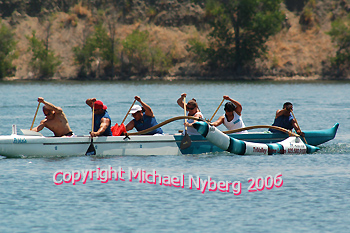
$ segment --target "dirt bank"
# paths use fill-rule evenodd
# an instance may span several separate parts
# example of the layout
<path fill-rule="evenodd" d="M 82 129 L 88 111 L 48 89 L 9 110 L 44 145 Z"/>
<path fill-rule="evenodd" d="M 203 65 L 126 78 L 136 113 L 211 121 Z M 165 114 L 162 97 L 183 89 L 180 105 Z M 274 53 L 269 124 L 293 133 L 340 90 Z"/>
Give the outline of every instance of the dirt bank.
<path fill-rule="evenodd" d="M 267 43 L 269 49 L 265 58 L 256 60 L 256 69 L 247 77 L 241 77 L 209 75 L 203 70 L 202 64 L 195 63 L 192 55 L 186 49 L 189 38 L 197 38 L 205 42 L 209 29 L 201 24 L 204 14 L 204 10 L 190 2 L 181 4 L 177 1 L 168 6 L 160 5 L 164 8 L 156 9 L 157 15 L 147 15 L 149 8 L 144 4 L 137 5 L 126 23 L 117 23 L 117 37 L 122 40 L 135 29 L 149 30 L 151 41 L 159 46 L 165 51 L 171 51 L 172 55 L 176 61 L 175 65 L 169 69 L 169 74 L 161 77 L 144 77 L 132 76 L 127 79 L 162 79 L 166 80 L 187 79 L 250 79 L 283 80 L 289 79 L 296 80 L 314 80 L 331 78 L 324 74 L 324 66 L 328 63 L 329 57 L 334 55 L 336 51 L 330 37 L 326 32 L 330 30 L 332 18 L 343 13 L 339 9 L 341 1 L 333 1 L 333 8 L 330 14 L 328 1 L 320 1 L 315 5 L 314 24 L 306 28 L 300 24 L 301 11 L 296 10 L 292 11 L 292 4 L 288 9 L 284 3 L 282 10 L 286 15 L 285 25 L 281 32 L 269 39 Z M 63 61 L 53 79 L 76 79 L 79 67 L 74 62 L 72 48 L 81 44 L 87 31 L 93 27 L 94 23 L 93 13 L 88 17 L 76 17 L 72 10 L 68 13 L 60 12 L 55 14 L 49 40 L 49 46 Z M 28 52 L 28 43 L 26 37 L 30 35 L 33 29 L 39 38 L 45 38 L 45 24 L 39 22 L 38 17 L 33 17 L 15 12 L 4 20 L 7 24 L 13 28 L 18 42 L 17 47 L 20 57 L 13 62 L 17 69 L 15 77 L 10 77 L 5 80 L 30 80 L 34 78 L 28 64 L 31 56 Z M 117 76 L 112 78 L 116 80 L 126 78 Z M 300 8 L 298 0 L 294 5 Z M 135 23 L 137 16 L 140 20 Z"/>

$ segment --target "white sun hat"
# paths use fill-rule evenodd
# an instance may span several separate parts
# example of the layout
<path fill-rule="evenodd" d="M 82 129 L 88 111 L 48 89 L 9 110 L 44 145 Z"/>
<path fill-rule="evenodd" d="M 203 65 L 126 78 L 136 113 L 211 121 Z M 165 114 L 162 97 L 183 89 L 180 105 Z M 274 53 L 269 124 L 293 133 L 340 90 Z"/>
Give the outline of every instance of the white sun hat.
<path fill-rule="evenodd" d="M 130 113 L 131 114 L 133 114 L 139 111 L 143 111 L 142 110 L 141 106 L 137 105 L 135 105 L 131 108 Z"/>

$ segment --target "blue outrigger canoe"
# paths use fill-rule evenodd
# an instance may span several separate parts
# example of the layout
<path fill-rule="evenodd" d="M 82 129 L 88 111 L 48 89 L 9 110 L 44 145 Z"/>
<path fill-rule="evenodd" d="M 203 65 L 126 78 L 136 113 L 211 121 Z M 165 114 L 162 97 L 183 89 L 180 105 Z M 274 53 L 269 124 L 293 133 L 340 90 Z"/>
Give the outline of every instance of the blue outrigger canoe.
<path fill-rule="evenodd" d="M 274 143 L 282 141 L 289 137 L 289 135 L 285 133 L 256 132 L 251 132 L 244 134 L 229 134 L 230 137 L 241 140 L 249 142 L 262 143 Z M 223 150 L 209 142 L 208 140 L 201 135 L 191 135 L 190 137 L 192 142 L 190 147 L 185 149 L 181 149 L 182 154 L 196 154 L 218 152 L 223 152 Z M 339 127 L 339 123 L 336 123 L 332 128 L 321 130 L 304 131 L 307 144 L 315 146 L 322 144 L 334 138 Z M 183 135 L 176 135 L 174 136 L 179 149 L 183 136 Z"/>

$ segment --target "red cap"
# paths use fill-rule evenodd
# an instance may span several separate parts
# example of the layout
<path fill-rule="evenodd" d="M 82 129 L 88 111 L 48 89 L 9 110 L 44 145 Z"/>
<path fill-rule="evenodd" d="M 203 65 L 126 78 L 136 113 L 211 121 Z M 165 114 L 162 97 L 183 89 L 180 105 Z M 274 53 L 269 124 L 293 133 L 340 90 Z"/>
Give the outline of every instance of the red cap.
<path fill-rule="evenodd" d="M 106 110 L 107 108 L 107 106 L 103 104 L 103 102 L 99 100 L 97 100 L 96 102 L 95 100 L 94 107 L 96 109 L 101 109 Z"/>

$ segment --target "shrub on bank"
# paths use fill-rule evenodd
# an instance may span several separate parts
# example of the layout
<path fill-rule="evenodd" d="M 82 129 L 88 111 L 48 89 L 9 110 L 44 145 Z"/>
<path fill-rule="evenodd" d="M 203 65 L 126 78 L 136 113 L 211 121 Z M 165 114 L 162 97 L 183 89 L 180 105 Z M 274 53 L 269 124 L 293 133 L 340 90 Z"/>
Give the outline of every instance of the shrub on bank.
<path fill-rule="evenodd" d="M 28 52 L 32 52 L 32 57 L 29 63 L 29 65 L 31 68 L 34 75 L 34 77 L 41 79 L 50 78 L 54 75 L 58 67 L 61 63 L 60 59 L 59 58 L 55 56 L 54 52 L 50 50 L 43 40 L 37 38 L 36 36 L 36 32 L 34 29 L 31 36 L 25 36 L 28 40 L 29 44 Z"/>
<path fill-rule="evenodd" d="M 14 35 L 8 27 L 0 21 L 0 80 L 7 76 L 11 76 L 14 75 L 15 70 L 15 66 L 12 65 L 12 61 L 18 57 L 18 55 L 16 52 L 16 43 L 17 43 L 14 38 Z"/>
<path fill-rule="evenodd" d="M 350 58 L 350 14 L 345 18 L 336 20 L 332 22 L 331 29 L 328 33 L 330 35 L 335 46 L 337 48 L 336 55 L 330 58 L 331 66 L 330 68 L 332 73 L 338 76 L 343 76 L 347 72 L 349 72 Z"/>
<path fill-rule="evenodd" d="M 80 78 L 93 77 L 98 77 L 105 76 L 104 71 L 107 66 L 109 69 L 112 64 L 117 65 L 118 61 L 116 54 L 117 54 L 117 50 L 116 46 L 113 46 L 113 43 L 109 36 L 107 31 L 102 24 L 98 24 L 95 28 L 94 32 L 89 36 L 86 39 L 83 45 L 80 45 L 73 48 L 74 56 L 76 62 L 80 67 L 78 75 Z M 95 65 L 93 68 L 93 63 Z"/>
<path fill-rule="evenodd" d="M 123 53 L 127 60 L 126 65 L 128 68 L 127 72 L 135 74 L 151 74 L 149 75 L 158 74 L 166 74 L 171 65 L 170 57 L 163 52 L 159 47 L 150 43 L 149 37 L 149 33 L 147 30 L 143 31 L 140 31 L 136 29 L 130 34 L 122 41 L 123 49 Z"/>

